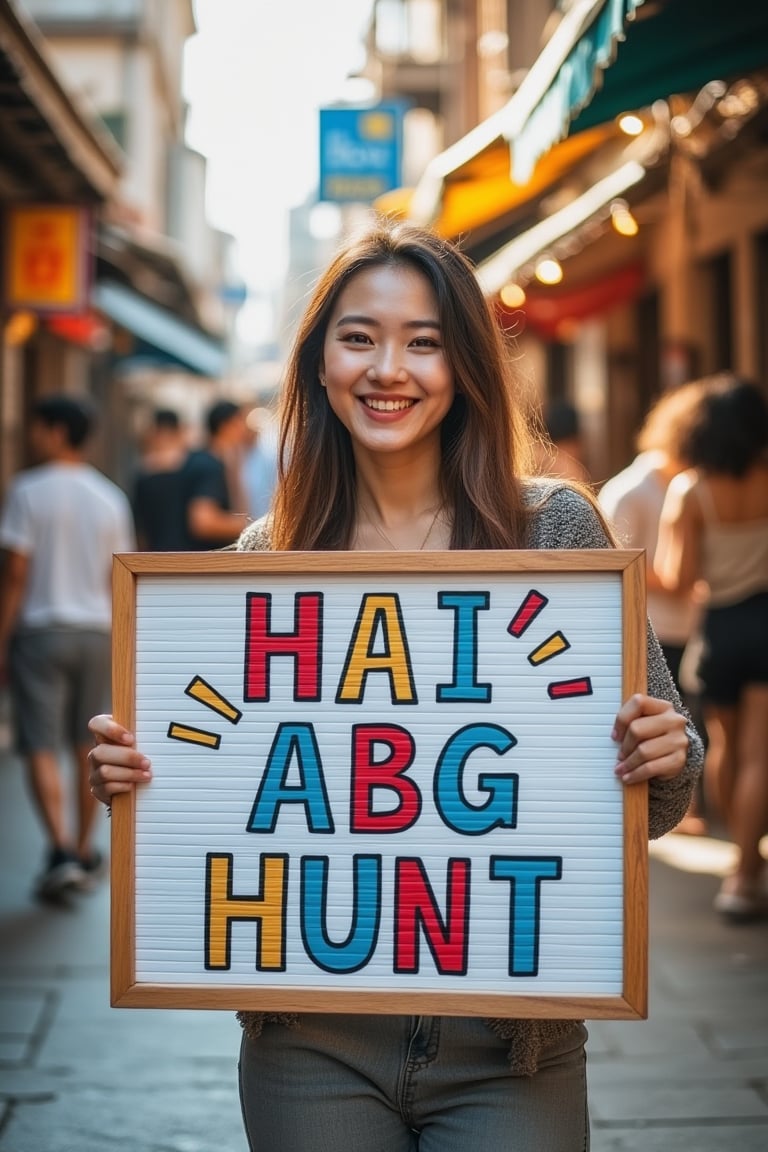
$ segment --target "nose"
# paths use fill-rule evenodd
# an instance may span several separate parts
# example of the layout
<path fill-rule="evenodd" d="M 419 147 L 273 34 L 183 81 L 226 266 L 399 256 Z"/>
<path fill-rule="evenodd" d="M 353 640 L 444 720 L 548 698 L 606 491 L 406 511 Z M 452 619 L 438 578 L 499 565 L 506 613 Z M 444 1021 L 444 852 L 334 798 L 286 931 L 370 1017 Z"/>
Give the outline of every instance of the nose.
<path fill-rule="evenodd" d="M 368 367 L 366 374 L 367 378 L 370 382 L 384 385 L 398 383 L 403 383 L 407 380 L 408 374 L 406 369 L 402 364 L 398 364 L 393 356 L 383 352 L 373 364 Z"/>

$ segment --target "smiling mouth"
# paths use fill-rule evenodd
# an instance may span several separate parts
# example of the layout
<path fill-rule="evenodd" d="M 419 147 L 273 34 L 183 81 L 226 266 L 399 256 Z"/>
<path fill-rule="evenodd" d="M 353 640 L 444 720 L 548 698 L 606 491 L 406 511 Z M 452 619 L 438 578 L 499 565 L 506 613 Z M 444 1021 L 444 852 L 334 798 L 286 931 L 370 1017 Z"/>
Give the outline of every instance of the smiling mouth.
<path fill-rule="evenodd" d="M 369 408 L 375 411 L 386 412 L 392 412 L 401 411 L 413 407 L 417 401 L 410 399 L 400 399 L 396 400 L 390 399 L 385 400 L 370 398 L 363 398 L 364 404 Z"/>

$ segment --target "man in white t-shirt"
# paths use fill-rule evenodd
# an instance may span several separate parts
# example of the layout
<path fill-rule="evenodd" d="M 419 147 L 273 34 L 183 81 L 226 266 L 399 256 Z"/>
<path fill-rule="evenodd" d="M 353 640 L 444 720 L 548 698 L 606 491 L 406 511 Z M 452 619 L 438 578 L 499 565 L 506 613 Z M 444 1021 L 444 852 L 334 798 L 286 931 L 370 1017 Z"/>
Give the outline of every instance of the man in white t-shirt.
<path fill-rule="evenodd" d="M 31 449 L 39 464 L 19 474 L 10 484 L 0 520 L 0 546 L 4 551 L 0 590 L 0 679 L 7 676 L 12 695 L 18 750 L 27 764 L 31 792 L 48 840 L 47 862 L 35 888 L 38 897 L 56 899 L 68 890 L 89 887 L 103 863 L 91 843 L 96 805 L 88 789 L 89 717 L 110 709 L 111 571 L 113 553 L 135 549 L 132 513 L 125 493 L 85 460 L 86 445 L 93 426 L 93 415 L 85 399 L 50 394 L 35 405 L 30 426 Z M 70 832 L 64 778 L 59 757 L 65 747 L 70 748 L 76 765 L 76 830 Z"/>

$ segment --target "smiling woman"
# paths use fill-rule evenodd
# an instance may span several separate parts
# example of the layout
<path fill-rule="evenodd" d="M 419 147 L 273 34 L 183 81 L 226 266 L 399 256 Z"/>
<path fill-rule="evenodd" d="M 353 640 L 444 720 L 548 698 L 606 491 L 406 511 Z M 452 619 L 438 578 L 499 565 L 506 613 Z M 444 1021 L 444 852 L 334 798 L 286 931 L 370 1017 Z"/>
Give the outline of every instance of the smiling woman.
<path fill-rule="evenodd" d="M 341 249 L 315 288 L 287 365 L 281 401 L 281 468 L 272 513 L 243 531 L 238 551 L 366 551 L 406 549 L 601 549 L 613 543 L 592 498 L 564 482 L 525 480 L 525 445 L 502 335 L 470 264 L 457 247 L 426 230 L 382 220 Z M 240 1081 L 243 1115 L 250 1148 L 316 1152 L 326 1149 L 491 1152 L 520 1148 L 583 1152 L 589 1143 L 583 1024 L 574 1019 L 482 1019 L 470 1016 L 370 1015 L 367 1007 L 359 1014 L 243 1012 Z M 459 783 L 466 760 L 480 744 L 502 758 L 515 743 L 510 733 L 481 723 L 473 708 L 488 686 L 474 680 L 476 646 L 470 633 L 482 601 L 463 589 L 445 603 L 464 623 L 464 637 L 452 661 L 454 682 L 437 686 L 437 699 L 455 708 L 458 690 L 468 689 L 471 714 L 427 768 L 428 788 L 442 817 L 461 835 L 482 834 L 488 819 L 510 834 L 508 858 L 493 857 L 491 881 L 513 886 L 528 918 L 542 880 L 559 880 L 558 861 L 544 856 L 530 872 L 514 852 L 516 794 L 511 774 L 495 776 L 493 804 L 473 809 Z M 649 829 L 657 837 L 675 826 L 685 812 L 702 759 L 701 743 L 683 711 L 654 635 L 647 632 L 648 688 L 624 701 L 600 741 L 615 745 L 616 764 L 605 766 L 610 780 L 624 789 L 647 783 Z M 429 854 L 395 860 L 393 868 L 408 935 L 380 941 L 406 970 L 415 964 L 422 935 L 435 963 L 461 967 L 466 934 L 459 911 L 470 893 L 470 869 L 462 851 L 442 878 L 455 900 L 448 933 L 430 898 Z M 122 726 L 102 715 L 90 722 L 98 744 L 91 754 L 93 791 L 103 802 L 150 779 L 151 767 Z M 368 662 L 381 660 L 376 641 L 388 602 L 377 587 L 375 599 L 357 613 L 356 632 L 338 689 L 341 703 L 356 703 Z M 302 874 L 304 940 L 322 965 L 339 952 L 317 914 L 325 888 L 325 858 L 311 855 Z M 307 767 L 316 755 L 302 703 L 294 693 L 262 797 L 279 799 L 293 749 L 303 740 Z M 386 819 L 404 819 L 418 800 L 403 773 L 420 754 L 400 725 L 387 725 L 392 773 L 404 804 Z M 356 820 L 382 819 L 360 802 L 367 787 L 343 762 L 337 732 L 327 765 L 328 793 L 357 796 Z M 350 762 L 365 775 L 381 770 L 382 725 L 366 730 L 358 726 Z M 553 681 L 551 700 L 592 695 L 588 678 Z M 509 625 L 520 634 L 543 603 L 535 590 Z M 360 884 L 374 893 L 384 872 L 377 857 L 361 863 Z M 556 633 L 533 649 L 528 660 L 543 662 L 568 644 Z M 386 661 L 397 661 L 399 616 L 390 602 Z M 271 827 L 275 808 L 254 806 L 253 818 Z M 225 860 L 215 881 L 221 898 L 230 890 Z M 396 703 L 411 706 L 411 685 L 401 680 Z M 441 665 L 437 647 L 429 647 L 429 667 Z M 330 819 L 322 805 L 315 814 L 319 824 Z M 645 789 L 633 797 L 644 807 Z"/>
<path fill-rule="evenodd" d="M 376 549 L 371 529 L 395 549 L 445 548 L 450 543 L 450 522 L 440 515 L 445 503 L 437 486 L 442 424 L 454 401 L 453 375 L 444 355 L 436 297 L 425 276 L 409 267 L 386 265 L 365 270 L 351 280 L 339 295 L 325 336 L 321 384 L 326 388 L 329 405 L 350 436 L 358 481 L 358 501 L 365 517 L 356 525 L 355 546 Z M 382 469 L 387 475 L 386 489 L 381 484 Z"/>
<path fill-rule="evenodd" d="M 515 547 L 524 540 L 526 514 L 512 462 L 525 472 L 527 453 L 522 421 L 512 402 L 513 381 L 508 373 L 501 335 L 468 261 L 456 247 L 427 232 L 382 221 L 343 248 L 321 278 L 297 333 L 297 354 L 287 367 L 282 394 L 282 454 L 292 462 L 276 495 L 271 532 L 276 548 L 380 547 L 373 533 L 383 530 L 390 547 L 418 549 L 427 536 L 430 547 Z M 334 494 L 322 507 L 313 497 L 317 490 Z M 351 466 L 358 491 L 347 485 Z M 433 532 L 429 533 L 436 508 L 439 512 Z"/>

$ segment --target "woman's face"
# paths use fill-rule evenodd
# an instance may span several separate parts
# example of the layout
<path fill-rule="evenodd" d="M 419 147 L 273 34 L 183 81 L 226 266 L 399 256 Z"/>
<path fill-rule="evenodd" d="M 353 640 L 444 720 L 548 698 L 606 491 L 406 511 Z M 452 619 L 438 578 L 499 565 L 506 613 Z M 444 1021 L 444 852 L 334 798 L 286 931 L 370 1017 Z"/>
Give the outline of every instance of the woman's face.
<path fill-rule="evenodd" d="M 435 295 L 427 279 L 416 269 L 403 265 L 373 267 L 353 276 L 340 294 L 330 318 L 324 343 L 322 372 L 331 408 L 350 433 L 356 453 L 391 454 L 440 445 L 440 426 L 451 407 L 455 393 L 453 373 L 446 360 Z"/>

